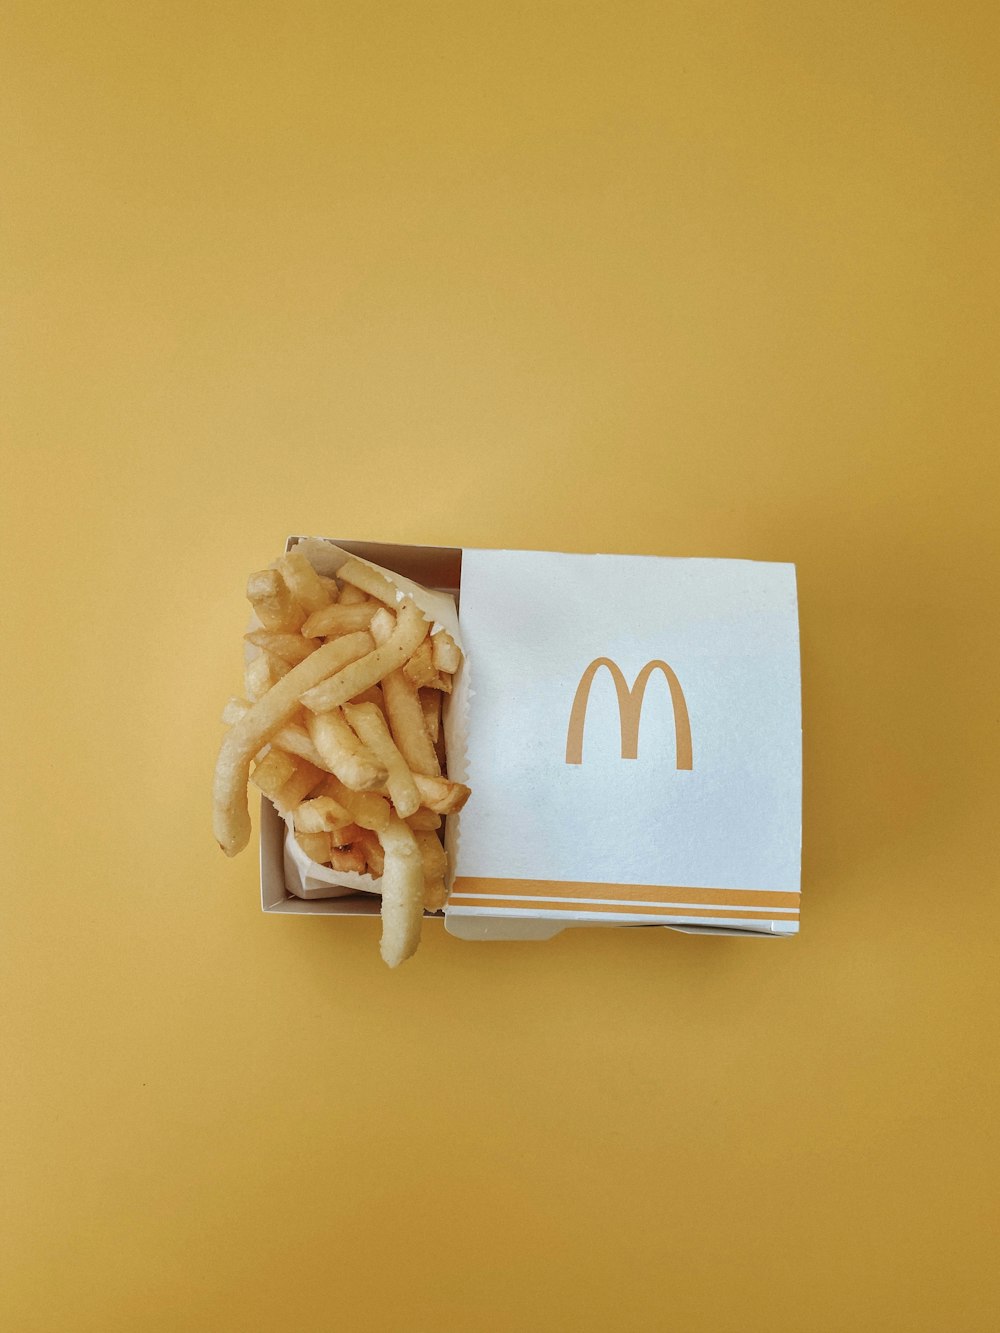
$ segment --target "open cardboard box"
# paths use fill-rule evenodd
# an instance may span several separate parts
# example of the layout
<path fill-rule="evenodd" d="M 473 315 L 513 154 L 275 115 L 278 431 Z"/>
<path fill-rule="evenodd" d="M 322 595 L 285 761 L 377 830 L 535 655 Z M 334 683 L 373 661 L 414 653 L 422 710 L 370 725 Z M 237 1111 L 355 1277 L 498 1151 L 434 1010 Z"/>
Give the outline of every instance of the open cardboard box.
<path fill-rule="evenodd" d="M 458 549 L 327 539 L 342 550 L 460 602 L 466 678 L 450 699 L 449 773 L 474 789 L 466 809 L 446 822 L 453 888 L 443 919 L 449 932 L 467 939 L 543 939 L 571 925 L 658 926 L 694 933 L 783 937 L 798 932 L 801 825 L 801 724 L 795 567 L 761 562 Z M 302 896 L 286 851 L 284 822 L 265 798 L 261 803 L 261 886 L 264 912 L 346 916 L 379 915 L 379 897 L 358 891 L 335 897 Z M 665 688 L 645 689 L 654 676 L 665 678 Z"/>

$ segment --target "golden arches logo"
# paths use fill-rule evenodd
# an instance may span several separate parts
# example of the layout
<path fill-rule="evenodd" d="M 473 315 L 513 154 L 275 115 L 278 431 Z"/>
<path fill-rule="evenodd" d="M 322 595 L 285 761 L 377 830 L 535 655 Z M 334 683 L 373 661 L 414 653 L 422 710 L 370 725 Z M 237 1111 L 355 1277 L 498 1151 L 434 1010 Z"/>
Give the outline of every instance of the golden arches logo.
<path fill-rule="evenodd" d="M 693 758 L 690 722 L 685 696 L 677 676 L 668 664 L 659 660 L 648 662 L 639 673 L 630 689 L 621 670 L 610 658 L 600 657 L 589 664 L 581 677 L 573 702 L 567 735 L 566 764 L 581 764 L 586 715 L 592 683 L 599 669 L 606 666 L 612 677 L 618 699 L 621 740 L 621 758 L 636 760 L 642 707 L 647 682 L 655 669 L 662 671 L 669 687 L 675 723 L 676 765 L 677 770 L 692 770 Z"/>

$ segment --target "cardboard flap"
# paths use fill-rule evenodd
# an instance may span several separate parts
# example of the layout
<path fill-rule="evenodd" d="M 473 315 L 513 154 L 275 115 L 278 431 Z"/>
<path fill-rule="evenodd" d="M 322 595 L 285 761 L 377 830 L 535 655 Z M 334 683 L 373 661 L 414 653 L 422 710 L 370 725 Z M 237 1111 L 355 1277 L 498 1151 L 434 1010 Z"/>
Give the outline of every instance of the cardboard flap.
<path fill-rule="evenodd" d="M 462 571 L 462 624 L 472 677 L 466 778 L 475 793 L 463 813 L 455 883 L 447 917 L 501 916 L 535 921 L 697 925 L 784 934 L 797 928 L 801 829 L 801 720 L 796 588 L 794 566 L 748 561 L 465 550 Z"/>

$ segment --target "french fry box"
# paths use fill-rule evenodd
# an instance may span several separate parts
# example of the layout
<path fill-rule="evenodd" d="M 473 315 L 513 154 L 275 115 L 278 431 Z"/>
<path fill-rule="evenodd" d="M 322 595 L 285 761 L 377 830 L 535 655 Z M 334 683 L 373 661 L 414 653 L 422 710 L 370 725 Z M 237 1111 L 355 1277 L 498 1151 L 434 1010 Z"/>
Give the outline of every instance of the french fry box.
<path fill-rule="evenodd" d="M 801 702 L 795 566 L 751 561 L 427 547 L 292 537 L 320 573 L 332 575 L 349 554 L 374 564 L 410 594 L 434 623 L 451 631 L 465 652 L 443 715 L 449 776 L 472 786 L 472 795 L 462 812 L 445 820 L 451 893 L 443 918 L 450 933 L 469 939 L 547 938 L 569 925 L 664 926 L 675 930 L 774 937 L 796 934 L 799 920 L 801 825 Z M 266 912 L 347 915 L 378 915 L 377 881 L 331 871 L 308 860 L 266 798 L 261 811 L 262 906 Z"/>

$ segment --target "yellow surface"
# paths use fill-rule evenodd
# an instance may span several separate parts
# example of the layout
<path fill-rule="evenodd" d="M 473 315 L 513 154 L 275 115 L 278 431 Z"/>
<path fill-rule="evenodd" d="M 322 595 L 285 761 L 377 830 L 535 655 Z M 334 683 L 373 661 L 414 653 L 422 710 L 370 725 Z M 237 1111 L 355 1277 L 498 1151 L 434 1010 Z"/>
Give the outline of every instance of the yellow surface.
<path fill-rule="evenodd" d="M 997 1329 L 998 856 L 997 29 L 996 5 L 353 3 L 22 4 L 4 7 L 6 366 L 4 381 L 3 1136 L 0 1326 L 15 1333 L 55 1330 L 676 1330 L 693 1333 Z M 253 852 L 228 863 L 210 840 L 207 797 L 222 702 L 238 683 L 242 582 L 292 531 L 435 542 L 755 557 L 799 564 L 806 740 L 804 933 L 793 943 L 714 941 L 655 931 L 579 931 L 538 946 L 461 944 L 432 927 L 417 960 L 391 975 L 378 962 L 375 924 L 263 917 Z"/>

